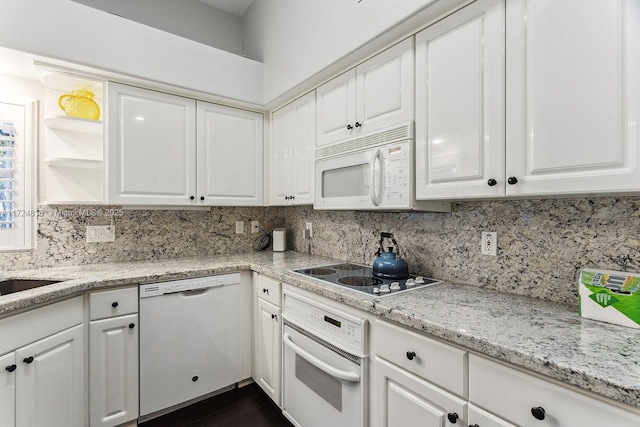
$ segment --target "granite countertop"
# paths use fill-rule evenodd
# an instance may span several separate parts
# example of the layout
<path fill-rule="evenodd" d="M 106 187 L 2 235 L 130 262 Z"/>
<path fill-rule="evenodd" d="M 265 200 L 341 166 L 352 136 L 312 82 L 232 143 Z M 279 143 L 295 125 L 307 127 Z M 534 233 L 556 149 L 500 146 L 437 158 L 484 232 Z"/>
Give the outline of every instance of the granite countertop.
<path fill-rule="evenodd" d="M 293 269 L 330 264 L 335 260 L 290 252 L 283 254 L 264 252 L 211 257 L 108 264 L 97 264 L 6 272 L 7 278 L 63 279 L 63 282 L 0 297 L 0 316 L 86 291 L 142 282 L 167 280 L 244 270 L 256 271 L 318 294 L 441 338 L 456 344 L 632 406 L 640 408 L 640 330 L 633 329 L 580 318 L 575 307 L 464 285 L 446 283 L 380 298 L 308 278 L 289 271 Z"/>

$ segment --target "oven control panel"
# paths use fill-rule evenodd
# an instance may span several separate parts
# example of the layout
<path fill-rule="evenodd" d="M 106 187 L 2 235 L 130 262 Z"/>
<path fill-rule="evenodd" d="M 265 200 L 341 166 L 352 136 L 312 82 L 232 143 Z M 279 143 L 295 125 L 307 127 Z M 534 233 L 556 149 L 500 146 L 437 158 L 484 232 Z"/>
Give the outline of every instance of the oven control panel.
<path fill-rule="evenodd" d="M 366 328 L 367 323 L 366 319 L 356 317 L 346 313 L 342 313 L 338 310 L 302 296 L 284 293 L 283 314 L 284 318 L 300 327 L 334 345 L 359 356 L 366 356 L 365 346 Z"/>

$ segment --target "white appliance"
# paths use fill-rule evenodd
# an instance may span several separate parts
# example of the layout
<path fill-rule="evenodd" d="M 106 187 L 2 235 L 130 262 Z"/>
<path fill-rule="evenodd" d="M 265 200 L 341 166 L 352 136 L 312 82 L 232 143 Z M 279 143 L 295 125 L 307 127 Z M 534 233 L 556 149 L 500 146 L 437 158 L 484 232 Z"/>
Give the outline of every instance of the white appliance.
<path fill-rule="evenodd" d="M 314 209 L 382 210 L 425 210 L 443 212 L 450 212 L 450 204 L 446 202 L 430 201 L 415 201 L 415 192 L 414 125 L 412 121 L 403 125 L 360 136 L 328 146 L 316 148 L 315 180 L 316 186 Z"/>
<path fill-rule="evenodd" d="M 286 251 L 286 228 L 276 228 L 273 230 L 272 241 L 273 252 L 282 252 Z"/>
<path fill-rule="evenodd" d="M 283 339 L 283 413 L 296 427 L 316 427 L 337 426 L 364 427 L 367 423 L 366 415 L 367 369 L 368 359 L 366 353 L 367 320 L 350 315 L 307 298 L 303 296 L 285 291 L 283 309 L 284 326 Z"/>
<path fill-rule="evenodd" d="M 152 418 L 165 412 L 169 408 L 222 389 L 240 381 L 241 324 L 240 319 L 240 273 L 140 285 L 140 410 L 141 420 Z"/>

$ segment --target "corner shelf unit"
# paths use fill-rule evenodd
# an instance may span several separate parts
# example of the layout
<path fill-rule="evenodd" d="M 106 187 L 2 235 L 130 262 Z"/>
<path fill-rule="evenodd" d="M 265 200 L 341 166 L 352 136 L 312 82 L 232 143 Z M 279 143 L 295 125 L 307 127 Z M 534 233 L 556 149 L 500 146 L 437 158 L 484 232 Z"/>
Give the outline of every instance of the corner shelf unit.
<path fill-rule="evenodd" d="M 40 73 L 45 89 L 45 101 L 43 122 L 45 126 L 45 137 L 41 150 L 41 186 L 43 190 L 40 195 L 41 202 L 48 204 L 104 204 L 105 162 L 104 124 L 102 120 L 90 120 L 65 116 L 58 104 L 58 97 L 74 90 L 87 89 L 94 93 L 102 114 L 104 110 L 103 95 L 105 82 L 51 69 L 43 68 Z"/>

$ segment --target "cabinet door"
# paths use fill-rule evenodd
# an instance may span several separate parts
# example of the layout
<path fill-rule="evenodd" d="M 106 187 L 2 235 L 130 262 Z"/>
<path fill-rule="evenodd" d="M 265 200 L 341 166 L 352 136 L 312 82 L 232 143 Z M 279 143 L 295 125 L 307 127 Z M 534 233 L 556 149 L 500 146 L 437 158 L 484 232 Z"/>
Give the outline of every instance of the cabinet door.
<path fill-rule="evenodd" d="M 374 423 L 379 427 L 415 426 L 434 427 L 441 427 L 457 425 L 467 425 L 464 418 L 466 414 L 466 402 L 423 380 L 416 376 L 398 368 L 376 356 L 375 381 L 373 387 L 373 392 L 376 396 L 377 402 L 374 412 Z"/>
<path fill-rule="evenodd" d="M 18 366 L 16 380 L 16 427 L 48 426 L 83 427 L 85 418 L 84 367 L 84 325 L 78 325 L 25 347 L 16 351 L 16 362 Z"/>
<path fill-rule="evenodd" d="M 640 187 L 640 133 L 637 129 L 640 118 L 640 2 L 633 0 L 597 0 L 535 1 L 516 0 L 507 2 L 506 17 L 507 80 L 506 97 L 507 165 L 506 176 L 511 178 L 512 185 L 507 185 L 507 195 L 533 195 L 591 193 L 614 191 L 638 191 Z"/>
<path fill-rule="evenodd" d="M 108 83 L 108 124 L 107 128 L 108 154 L 108 185 L 109 203 L 149 205 L 184 205 L 195 204 L 196 176 L 196 117 L 194 100 L 133 87 Z"/>
<path fill-rule="evenodd" d="M 513 424 L 509 423 L 506 421 L 480 409 L 469 403 L 468 408 L 469 427 L 517 427 Z"/>
<path fill-rule="evenodd" d="M 270 205 L 289 205 L 291 200 L 289 198 L 292 194 L 292 173 L 293 163 L 291 157 L 291 138 L 292 108 L 290 104 L 274 112 L 272 116 L 272 131 L 270 157 Z"/>
<path fill-rule="evenodd" d="M 356 131 L 355 125 L 356 119 L 356 70 L 352 69 L 317 88 L 316 94 L 317 98 L 317 138 L 316 145 L 319 147 L 344 140 L 355 135 Z"/>
<path fill-rule="evenodd" d="M 408 38 L 368 60 L 357 67 L 357 103 L 356 126 L 358 132 L 370 132 L 381 128 L 414 120 L 414 49 L 413 38 Z"/>
<path fill-rule="evenodd" d="M 89 355 L 90 365 L 89 369 L 90 399 L 89 411 L 90 419 L 90 426 L 115 426 L 138 418 L 138 315 L 135 314 L 91 322 L 89 326 Z"/>
<path fill-rule="evenodd" d="M 261 206 L 263 190 L 263 114 L 202 102 L 198 102 L 198 131 L 197 158 L 198 174 L 197 195 L 198 203 L 203 205 L 246 206 Z"/>
<path fill-rule="evenodd" d="M 281 405 L 281 389 L 282 337 L 280 309 L 274 305 L 259 298 L 257 300 L 257 334 L 256 365 L 257 369 L 256 380 L 258 384 L 271 398 L 276 404 Z"/>
<path fill-rule="evenodd" d="M 15 352 L 10 353 L 0 357 L 0 427 L 15 427 L 15 392 L 16 370 L 16 365 Z"/>
<path fill-rule="evenodd" d="M 312 92 L 293 102 L 291 107 L 292 129 L 290 142 L 291 144 L 291 186 L 292 204 L 296 205 L 313 204 L 314 200 L 314 192 L 316 129 L 316 105 L 315 92 Z"/>
<path fill-rule="evenodd" d="M 515 424 L 524 427 L 601 427 L 605 426 L 628 427 L 636 427 L 640 425 L 640 411 L 634 408 L 609 403 L 566 387 L 556 383 L 492 361 L 472 354 L 469 359 L 469 401 L 474 404 Z"/>
<path fill-rule="evenodd" d="M 505 155 L 504 142 L 504 0 L 481 0 L 470 5 L 416 35 L 416 199 L 453 199 L 494 196 L 503 196 L 505 191 L 504 168 Z"/>

